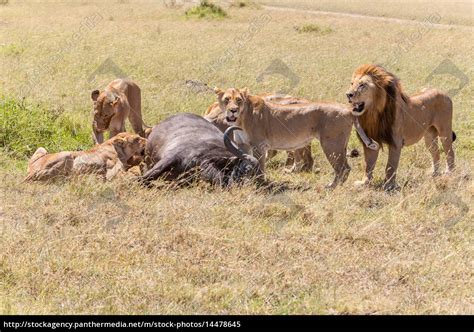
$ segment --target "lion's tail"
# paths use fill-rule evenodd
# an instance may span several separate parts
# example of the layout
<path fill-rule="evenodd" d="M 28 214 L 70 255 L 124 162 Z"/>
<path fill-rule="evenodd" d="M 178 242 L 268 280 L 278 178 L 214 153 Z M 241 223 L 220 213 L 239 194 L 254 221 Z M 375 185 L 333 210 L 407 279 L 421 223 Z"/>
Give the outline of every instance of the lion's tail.
<path fill-rule="evenodd" d="M 452 132 L 452 142 L 456 141 L 457 137 L 456 133 L 453 131 Z"/>

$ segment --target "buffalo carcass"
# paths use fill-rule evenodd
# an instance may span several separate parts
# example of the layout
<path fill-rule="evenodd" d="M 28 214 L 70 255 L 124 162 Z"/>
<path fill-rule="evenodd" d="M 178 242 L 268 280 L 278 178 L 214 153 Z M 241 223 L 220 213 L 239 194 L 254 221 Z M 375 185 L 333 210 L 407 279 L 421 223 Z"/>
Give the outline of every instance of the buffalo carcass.
<path fill-rule="evenodd" d="M 151 168 L 139 179 L 142 183 L 147 184 L 160 177 L 166 180 L 190 179 L 196 176 L 213 184 L 225 186 L 239 182 L 246 178 L 258 177 L 262 175 L 256 158 L 243 152 L 231 140 L 232 132 L 241 128 L 235 127 L 230 127 L 223 133 L 215 126 L 200 116 L 194 114 L 184 113 L 172 116 L 153 127 L 148 139 L 146 150 L 146 154 L 150 160 Z"/>

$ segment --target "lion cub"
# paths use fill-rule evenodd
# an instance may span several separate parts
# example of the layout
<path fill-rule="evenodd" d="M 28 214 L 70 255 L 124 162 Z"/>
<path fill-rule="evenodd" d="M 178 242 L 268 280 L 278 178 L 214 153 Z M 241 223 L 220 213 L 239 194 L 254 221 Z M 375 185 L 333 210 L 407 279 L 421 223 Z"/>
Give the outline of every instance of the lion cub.
<path fill-rule="evenodd" d="M 146 143 L 145 139 L 136 134 L 125 133 L 121 133 L 99 145 L 87 151 L 67 151 L 49 154 L 43 147 L 38 148 L 29 161 L 28 166 L 28 174 L 24 181 L 45 181 L 60 176 L 67 176 L 92 173 L 97 174 L 105 180 L 110 180 L 119 173 L 123 171 L 127 171 L 129 167 L 136 165 L 142 160 Z"/>

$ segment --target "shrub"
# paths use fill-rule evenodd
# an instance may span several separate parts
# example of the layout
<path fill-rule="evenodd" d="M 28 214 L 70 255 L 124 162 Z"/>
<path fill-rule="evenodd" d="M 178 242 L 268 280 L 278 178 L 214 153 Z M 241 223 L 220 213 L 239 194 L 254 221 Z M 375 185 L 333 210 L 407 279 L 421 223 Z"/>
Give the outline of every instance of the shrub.
<path fill-rule="evenodd" d="M 186 17 L 191 18 L 223 18 L 227 17 L 227 14 L 222 8 L 207 0 L 201 0 L 200 4 L 185 11 Z"/>
<path fill-rule="evenodd" d="M 27 105 L 14 99 L 0 98 L 0 149 L 14 157 L 19 158 L 29 158 L 38 147 L 42 146 L 51 152 L 70 150 L 84 149 L 91 145 L 91 129 L 84 125 L 84 121 L 79 121 L 73 117 L 68 113 L 61 111 L 52 112 L 47 110 L 39 105 Z"/>

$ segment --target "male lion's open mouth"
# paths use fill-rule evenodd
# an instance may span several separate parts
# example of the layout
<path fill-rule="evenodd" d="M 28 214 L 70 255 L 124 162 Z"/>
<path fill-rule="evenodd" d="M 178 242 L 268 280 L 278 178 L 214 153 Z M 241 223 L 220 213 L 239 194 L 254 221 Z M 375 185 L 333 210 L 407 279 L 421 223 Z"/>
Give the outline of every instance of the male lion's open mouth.
<path fill-rule="evenodd" d="M 234 116 L 232 114 L 231 116 L 227 116 L 226 119 L 227 122 L 234 122 L 238 119 Z"/>
<path fill-rule="evenodd" d="M 355 113 L 362 113 L 364 110 L 365 103 L 363 102 L 359 103 L 354 103 L 353 106 L 352 112 Z"/>

